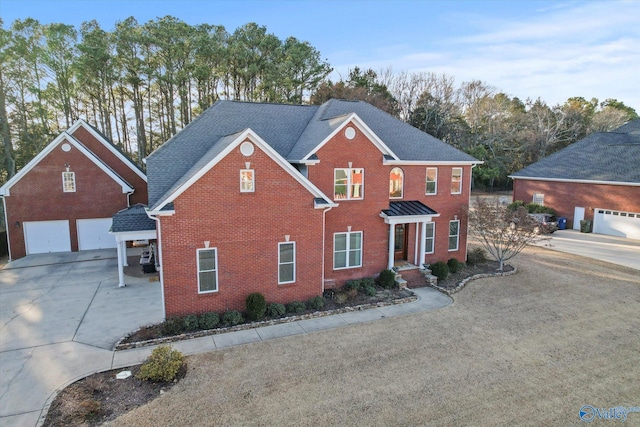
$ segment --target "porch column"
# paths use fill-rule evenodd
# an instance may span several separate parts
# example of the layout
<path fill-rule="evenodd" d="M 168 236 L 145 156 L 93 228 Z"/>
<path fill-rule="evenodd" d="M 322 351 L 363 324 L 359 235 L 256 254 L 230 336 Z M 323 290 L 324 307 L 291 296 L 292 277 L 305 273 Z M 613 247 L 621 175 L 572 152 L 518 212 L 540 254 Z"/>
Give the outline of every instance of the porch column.
<path fill-rule="evenodd" d="M 128 265 L 128 261 L 126 243 L 127 243 L 126 240 L 121 242 L 122 246 L 123 262 L 123 266 L 127 267 Z"/>
<path fill-rule="evenodd" d="M 421 230 L 420 237 L 421 235 L 420 246 L 419 267 L 421 267 L 425 260 L 424 256 L 426 248 L 426 222 L 422 222 L 420 223 L 421 227 Z"/>
<path fill-rule="evenodd" d="M 393 224 L 389 224 L 390 228 L 389 237 L 389 250 L 388 265 L 388 269 L 391 269 L 394 265 L 395 240 L 395 225 Z"/>
<path fill-rule="evenodd" d="M 126 242 L 117 241 L 117 249 L 118 269 L 119 287 L 125 287 L 124 276 L 123 253 L 123 245 L 124 247 L 124 257 L 126 257 Z"/>

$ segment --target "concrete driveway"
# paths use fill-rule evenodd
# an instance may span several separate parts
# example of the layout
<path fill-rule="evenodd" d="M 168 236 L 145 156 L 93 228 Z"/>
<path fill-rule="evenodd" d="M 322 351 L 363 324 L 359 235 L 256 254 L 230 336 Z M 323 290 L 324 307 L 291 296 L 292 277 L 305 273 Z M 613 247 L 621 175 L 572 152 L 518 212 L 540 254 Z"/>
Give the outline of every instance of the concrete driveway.
<path fill-rule="evenodd" d="M 0 425 L 34 426 L 38 423 L 44 403 L 53 392 L 70 381 L 112 365 L 113 352 L 112 348 L 121 337 L 142 325 L 160 322 L 163 318 L 160 282 L 150 282 L 148 278 L 127 278 L 127 287 L 119 289 L 115 249 L 74 253 L 34 255 L 11 262 L 0 271 Z"/>

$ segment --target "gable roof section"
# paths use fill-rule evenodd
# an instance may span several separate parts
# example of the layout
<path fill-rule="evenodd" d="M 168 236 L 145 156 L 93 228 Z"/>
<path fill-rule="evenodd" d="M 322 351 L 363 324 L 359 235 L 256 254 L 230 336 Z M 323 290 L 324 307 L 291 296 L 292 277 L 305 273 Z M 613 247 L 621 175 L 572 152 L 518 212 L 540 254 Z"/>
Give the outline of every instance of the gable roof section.
<path fill-rule="evenodd" d="M 8 181 L 0 188 L 0 196 L 10 196 L 10 188 L 14 185 L 35 167 L 50 153 L 59 145 L 64 141 L 68 142 L 77 149 L 113 180 L 121 186 L 123 193 L 129 193 L 134 191 L 133 187 L 83 145 L 83 144 L 67 132 L 63 132 L 29 162 Z"/>
<path fill-rule="evenodd" d="M 117 233 L 150 230 L 156 230 L 156 221 L 150 218 L 147 214 L 145 205 L 139 204 L 121 210 L 112 217 L 112 226 L 110 231 L 113 233 Z"/>
<path fill-rule="evenodd" d="M 622 126 L 610 132 L 600 132 L 592 134 L 551 155 L 536 162 L 511 175 L 512 179 L 525 179 L 557 181 L 605 183 L 623 185 L 640 186 L 640 118 Z"/>
<path fill-rule="evenodd" d="M 152 214 L 160 214 L 163 209 L 203 176 L 240 144 L 248 139 L 269 156 L 276 163 L 304 187 L 314 199 L 314 204 L 317 208 L 336 205 L 313 184 L 301 174 L 284 158 L 251 129 L 246 129 L 241 132 L 220 138 L 169 190 L 158 199 L 150 209 Z"/>

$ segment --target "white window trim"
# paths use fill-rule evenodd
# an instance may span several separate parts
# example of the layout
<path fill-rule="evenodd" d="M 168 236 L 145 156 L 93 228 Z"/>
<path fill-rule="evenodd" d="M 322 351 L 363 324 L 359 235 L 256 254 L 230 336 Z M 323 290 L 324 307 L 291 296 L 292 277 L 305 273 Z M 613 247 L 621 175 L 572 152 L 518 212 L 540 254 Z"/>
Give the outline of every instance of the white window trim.
<path fill-rule="evenodd" d="M 241 169 L 240 172 L 240 192 L 245 193 L 250 193 L 255 192 L 255 170 L 253 169 Z M 245 172 L 250 172 L 252 177 L 251 181 L 247 181 L 247 182 L 251 182 L 251 189 L 247 189 L 243 188 L 243 173 L 247 173 Z"/>
<path fill-rule="evenodd" d="M 347 168 L 334 168 L 334 174 L 333 187 L 334 185 L 333 199 L 341 201 L 348 200 L 364 200 L 364 179 L 365 172 L 364 168 L 360 167 L 349 167 Z M 335 190 L 336 184 L 336 171 L 341 170 L 347 171 L 347 181 L 346 185 L 347 187 L 346 198 L 336 198 L 336 194 Z M 362 170 L 362 180 L 361 187 L 360 191 L 361 195 L 360 197 L 351 197 L 351 191 L 352 184 L 351 179 L 352 171 L 354 170 Z"/>
<path fill-rule="evenodd" d="M 76 185 L 75 172 L 65 171 L 63 172 L 62 173 L 62 182 L 63 192 L 68 193 L 75 193 L 76 191 Z M 71 182 L 73 183 L 73 190 L 67 190 L 66 186 L 65 175 L 68 175 L 67 174 L 72 178 Z"/>
<path fill-rule="evenodd" d="M 436 230 L 436 226 L 435 222 L 430 222 L 425 224 L 432 224 L 432 228 L 433 232 L 432 236 L 430 239 L 432 242 L 432 250 L 430 251 L 425 250 L 425 254 L 431 254 L 435 253 L 435 242 Z M 425 233 L 425 239 L 429 239 L 430 238 L 426 235 L 426 231 Z M 425 249 L 427 248 L 426 241 L 425 242 Z"/>
<path fill-rule="evenodd" d="M 450 239 L 454 236 L 452 235 L 451 234 L 451 223 L 458 223 L 457 228 L 456 241 L 456 245 L 455 249 L 448 249 L 449 252 L 454 252 L 459 250 L 460 224 L 460 220 L 452 220 L 450 221 L 449 222 L 449 238 L 447 243 L 449 248 Z"/>
<path fill-rule="evenodd" d="M 544 206 L 544 194 L 542 193 L 534 193 L 532 197 L 532 203 Z"/>
<path fill-rule="evenodd" d="M 463 190 L 463 168 L 461 167 L 453 167 L 452 170 L 451 182 L 452 186 L 451 190 L 451 194 L 462 194 Z M 455 192 L 453 190 L 453 183 L 457 181 L 454 181 L 454 171 L 459 169 L 460 173 L 459 186 L 459 191 Z"/>
<path fill-rule="evenodd" d="M 432 195 L 437 195 L 438 181 L 438 168 L 436 167 L 427 167 L 426 169 L 425 190 L 425 195 L 431 196 Z M 435 184 L 435 191 L 432 193 L 428 193 L 426 188 L 428 182 L 434 182 Z M 430 170 L 435 170 L 435 180 L 433 181 L 428 181 L 429 171 Z"/>
<path fill-rule="evenodd" d="M 219 287 L 218 272 L 219 268 L 218 261 L 218 253 L 217 246 L 213 248 L 198 248 L 196 256 L 197 264 L 198 291 L 198 294 L 202 294 L 215 293 L 219 291 Z M 199 257 L 201 251 L 210 251 L 215 250 L 215 270 L 200 270 L 200 255 Z M 209 272 L 211 271 L 215 271 L 216 290 L 212 290 L 202 291 L 200 284 L 200 272 Z"/>
<path fill-rule="evenodd" d="M 295 283 L 296 281 L 296 246 L 295 242 L 288 241 L 290 242 L 279 242 L 278 245 L 278 283 L 279 285 Z M 293 262 L 282 263 L 280 258 L 281 254 L 281 249 L 282 245 L 293 245 Z M 287 264 L 293 264 L 293 280 L 289 281 L 281 281 L 280 276 L 280 266 Z"/>
<path fill-rule="evenodd" d="M 400 196 L 392 197 L 391 195 L 391 191 L 389 194 L 389 198 L 392 199 L 403 199 L 404 193 L 404 171 L 399 167 L 394 167 L 390 172 L 390 176 L 393 171 L 398 170 L 399 172 L 401 184 L 400 189 Z M 389 178 L 390 184 L 391 182 L 391 175 Z"/>
<path fill-rule="evenodd" d="M 342 270 L 356 268 L 361 268 L 363 264 L 363 248 L 364 244 L 363 239 L 363 231 L 352 231 L 350 232 L 342 232 L 334 233 L 333 244 L 333 270 Z M 336 251 L 335 246 L 335 240 L 337 235 L 342 235 L 342 234 L 346 235 L 346 248 L 344 252 L 346 253 L 346 267 L 335 267 L 335 255 Z M 349 266 L 349 253 L 352 249 L 350 246 L 350 236 L 353 234 L 360 234 L 360 259 L 359 265 Z"/>

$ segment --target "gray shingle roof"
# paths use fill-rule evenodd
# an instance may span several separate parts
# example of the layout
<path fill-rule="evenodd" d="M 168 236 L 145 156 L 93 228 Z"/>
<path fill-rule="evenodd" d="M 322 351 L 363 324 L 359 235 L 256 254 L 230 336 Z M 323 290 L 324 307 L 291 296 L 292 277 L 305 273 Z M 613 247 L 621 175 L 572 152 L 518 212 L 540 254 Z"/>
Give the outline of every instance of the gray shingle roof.
<path fill-rule="evenodd" d="M 401 160 L 427 161 L 478 162 L 474 158 L 362 101 L 331 100 L 320 106 L 312 106 L 254 103 L 234 101 L 218 101 L 172 138 L 151 154 L 147 159 L 147 167 L 149 202 L 153 209 L 183 183 L 196 173 L 198 169 L 218 154 L 234 139 L 230 136 L 250 128 L 283 157 L 293 163 L 300 161 L 311 152 L 343 122 L 331 119 L 346 117 L 352 113 L 356 113 Z"/>
<path fill-rule="evenodd" d="M 524 177 L 545 179 L 559 179 L 610 182 L 640 183 L 640 119 L 628 123 L 610 132 L 600 132 L 592 134 L 577 142 L 511 175 L 515 179 Z"/>
<path fill-rule="evenodd" d="M 156 225 L 155 221 L 149 218 L 145 210 L 145 205 L 137 204 L 122 210 L 115 214 L 112 219 L 112 223 L 111 232 L 118 232 L 141 231 L 148 230 L 156 230 Z"/>

